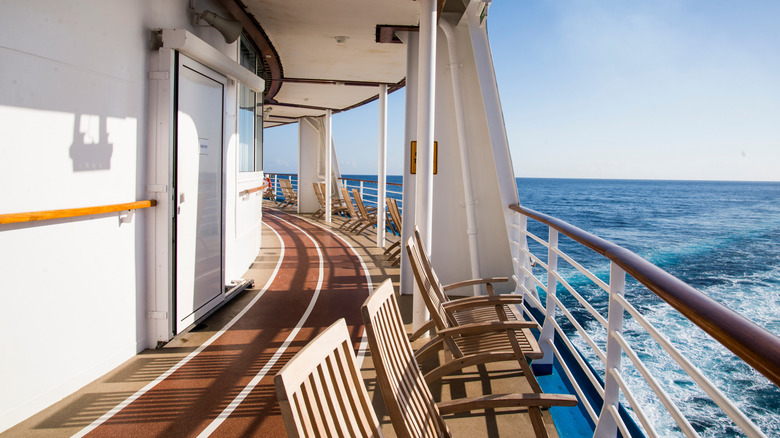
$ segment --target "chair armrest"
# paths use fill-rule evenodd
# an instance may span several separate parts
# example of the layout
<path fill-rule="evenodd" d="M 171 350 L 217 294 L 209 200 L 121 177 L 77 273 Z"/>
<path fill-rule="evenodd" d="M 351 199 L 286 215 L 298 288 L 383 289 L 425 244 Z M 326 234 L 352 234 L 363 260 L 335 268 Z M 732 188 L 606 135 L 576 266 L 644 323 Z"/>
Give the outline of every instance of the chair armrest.
<path fill-rule="evenodd" d="M 463 325 L 438 331 L 438 335 L 443 336 L 476 335 L 509 330 L 517 330 L 539 328 L 537 322 L 521 321 L 493 321 L 489 322 L 483 322 Z"/>
<path fill-rule="evenodd" d="M 441 304 L 447 312 L 454 312 L 470 308 L 479 307 L 484 307 L 500 305 L 523 304 L 523 297 L 520 295 L 496 295 L 492 296 L 481 296 L 469 297 L 453 300 Z"/>
<path fill-rule="evenodd" d="M 443 290 L 446 291 L 453 289 L 470 286 L 482 284 L 487 284 L 503 282 L 507 282 L 509 279 L 506 277 L 498 277 L 494 278 L 474 279 L 453 283 L 443 286 Z"/>
<path fill-rule="evenodd" d="M 435 328 L 435 321 L 431 320 L 426 321 L 421 327 L 409 336 L 409 342 L 413 342 L 419 338 L 424 334 L 429 331 Z"/>
<path fill-rule="evenodd" d="M 528 407 L 532 406 L 541 407 L 564 406 L 577 406 L 577 399 L 574 395 L 564 394 L 522 393 L 513 393 L 511 394 L 492 394 L 478 397 L 458 399 L 449 401 L 444 401 L 437 403 L 437 407 L 442 414 L 449 414 L 479 409 L 483 409 L 507 407 L 516 407 L 521 406 Z"/>

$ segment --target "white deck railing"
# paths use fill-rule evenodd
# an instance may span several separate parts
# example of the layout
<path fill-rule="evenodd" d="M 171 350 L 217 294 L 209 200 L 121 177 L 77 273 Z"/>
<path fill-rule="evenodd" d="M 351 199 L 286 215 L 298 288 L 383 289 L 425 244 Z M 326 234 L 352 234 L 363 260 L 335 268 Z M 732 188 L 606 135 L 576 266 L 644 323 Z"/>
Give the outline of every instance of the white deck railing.
<path fill-rule="evenodd" d="M 378 189 L 376 181 L 342 177 L 340 179 L 342 186 L 346 187 L 351 190 L 353 188 L 358 188 L 362 198 L 367 205 L 375 207 L 377 206 Z M 386 196 L 397 199 L 399 210 L 402 210 L 402 184 L 387 182 L 386 185 Z"/>
<path fill-rule="evenodd" d="M 624 330 L 643 331 L 644 342 L 651 338 L 690 378 L 747 436 L 761 437 L 765 434 L 659 331 L 626 297 L 626 273 L 638 281 L 630 287 L 643 289 L 657 295 L 752 367 L 780 386 L 780 339 L 631 252 L 554 218 L 514 204 L 510 207 L 516 218 L 511 235 L 517 289 L 539 313 L 525 308 L 526 313 L 542 325 L 540 343 L 545 351 L 545 359 L 535 361 L 536 366 L 551 365 L 555 355 L 597 429 L 594 436 L 614 437 L 619 429 L 624 436 L 630 436 L 629 426 L 620 414 L 620 406 L 628 406 L 630 416 L 639 423 L 647 436 L 665 435 L 670 431 L 657 432 L 655 425 L 627 381 L 644 380 L 681 431 L 688 437 L 700 436 L 661 384 L 640 357 L 649 353 L 644 349 L 637 353 L 623 334 Z M 603 280 L 560 249 L 558 241 L 562 233 L 574 242 L 596 252 L 601 260 L 609 264 L 608 282 Z M 604 400 L 603 409 L 588 402 L 587 389 L 580 385 L 555 344 L 555 333 L 575 358 L 579 373 L 584 373 L 595 391 Z M 529 217 L 548 230 L 547 240 L 527 230 Z M 528 248 L 546 249 L 546 261 Z M 624 319 L 626 311 L 635 323 L 627 325 Z M 574 288 L 572 279 L 576 276 L 581 285 Z M 562 270 L 558 265 L 560 260 L 567 262 Z M 569 295 L 564 299 L 558 295 L 559 291 Z M 577 308 L 571 310 L 564 302 Z M 534 316 L 542 313 L 542 319 Z"/>
<path fill-rule="evenodd" d="M 376 181 L 351 178 L 339 178 L 341 185 L 349 189 L 358 188 L 362 198 L 368 206 L 377 207 L 378 190 Z M 281 173 L 265 173 L 271 180 L 277 197 L 283 196 L 278 183 L 278 179 L 290 179 L 293 188 L 298 191 L 298 178 L 297 174 Z M 397 199 L 399 208 L 402 212 L 402 184 L 396 183 L 388 182 L 386 188 L 387 196 Z"/>

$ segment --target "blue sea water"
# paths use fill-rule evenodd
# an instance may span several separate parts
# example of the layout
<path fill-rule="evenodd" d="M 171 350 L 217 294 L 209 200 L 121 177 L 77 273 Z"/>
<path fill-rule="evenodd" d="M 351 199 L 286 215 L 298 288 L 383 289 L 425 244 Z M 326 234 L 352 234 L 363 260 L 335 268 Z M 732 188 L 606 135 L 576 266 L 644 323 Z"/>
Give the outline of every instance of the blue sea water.
<path fill-rule="evenodd" d="M 522 205 L 563 220 L 584 230 L 629 249 L 775 334 L 780 336 L 780 183 L 561 179 L 539 179 L 517 178 L 519 199 Z M 629 279 L 626 296 L 697 367 L 724 392 L 769 436 L 780 436 L 780 390 L 651 293 Z M 641 334 L 638 323 L 627 317 L 625 336 L 682 410 L 696 430 L 704 436 L 739 436 L 738 431 L 713 403 L 648 336 Z M 633 370 L 624 355 L 626 378 L 661 436 L 681 435 L 670 416 L 658 402 L 652 391 Z M 602 258 L 586 248 L 562 239 L 561 248 L 604 280 L 608 280 L 609 267 Z M 581 278 L 582 291 L 605 316 L 607 298 Z M 581 310 L 573 311 L 603 347 L 604 337 L 594 320 Z M 529 220 L 529 230 L 546 239 L 546 228 Z M 577 305 L 559 286 L 558 295 L 573 309 Z M 530 248 L 546 261 L 546 251 L 530 242 Z M 585 353 L 588 344 L 574 336 L 575 344 Z M 595 355 L 590 356 L 597 370 L 604 371 Z M 401 182 L 401 176 L 389 176 L 388 181 Z M 376 176 L 363 176 L 355 178 L 376 180 Z"/>
<path fill-rule="evenodd" d="M 775 334 L 780 334 L 780 183 L 739 182 L 537 179 L 517 179 L 520 204 L 548 214 L 629 249 Z M 627 294 L 633 304 L 724 392 L 769 436 L 780 436 L 780 390 L 644 288 L 629 282 Z M 692 385 L 675 364 L 648 337 L 639 335 L 636 321 L 626 323 L 626 337 L 678 403 L 693 425 L 704 436 L 730 436 L 739 435 L 728 419 L 713 413 L 714 404 Z M 638 400 L 649 405 L 649 415 L 662 435 L 678 433 L 670 417 L 655 401 L 650 388 L 640 382 L 635 372 L 629 383 L 636 386 Z M 600 259 L 592 251 L 561 241 L 561 247 L 583 263 Z M 608 275 L 608 265 L 595 263 L 590 269 L 606 280 Z M 546 229 L 530 222 L 529 229 L 546 237 Z M 601 298 L 601 307 L 606 308 L 606 297 Z M 586 344 L 581 340 L 578 345 L 585 352 Z"/>

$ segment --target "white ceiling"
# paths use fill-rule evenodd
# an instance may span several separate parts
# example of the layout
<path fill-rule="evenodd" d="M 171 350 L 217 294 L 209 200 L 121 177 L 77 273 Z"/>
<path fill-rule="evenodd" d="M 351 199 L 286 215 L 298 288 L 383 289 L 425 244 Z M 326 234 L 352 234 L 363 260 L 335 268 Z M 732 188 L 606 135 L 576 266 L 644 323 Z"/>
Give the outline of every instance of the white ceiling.
<path fill-rule="evenodd" d="M 404 44 L 376 43 L 376 25 L 392 25 L 415 26 L 419 21 L 419 3 L 411 0 L 244 0 L 248 11 L 258 21 L 278 54 L 285 78 L 323 80 L 398 83 L 404 79 L 406 68 L 406 49 Z M 308 108 L 266 104 L 272 116 L 297 117 L 324 114 L 321 108 L 344 109 L 378 95 L 378 87 L 283 82 L 279 91 L 273 98 L 280 103 L 312 107 Z M 337 42 L 337 37 L 347 37 L 343 42 Z"/>

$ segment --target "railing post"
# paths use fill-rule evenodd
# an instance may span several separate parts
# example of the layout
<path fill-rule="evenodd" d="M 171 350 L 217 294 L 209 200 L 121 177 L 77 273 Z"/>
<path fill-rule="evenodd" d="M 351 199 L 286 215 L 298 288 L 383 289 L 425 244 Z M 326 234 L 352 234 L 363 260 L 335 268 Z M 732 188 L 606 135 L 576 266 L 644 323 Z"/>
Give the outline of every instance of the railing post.
<path fill-rule="evenodd" d="M 536 375 L 541 375 L 552 374 L 554 356 L 552 345 L 555 335 L 555 328 L 553 323 L 555 316 L 556 305 L 555 301 L 552 297 L 556 297 L 557 280 L 554 274 L 557 270 L 558 253 L 554 250 L 558 248 L 558 231 L 549 226 L 548 245 L 548 270 L 547 277 L 545 318 L 540 336 L 539 344 L 544 354 L 544 358 L 534 360 L 532 367 Z"/>
<path fill-rule="evenodd" d="M 610 262 L 610 285 L 608 313 L 607 340 L 607 358 L 605 372 L 604 400 L 593 437 L 611 438 L 617 436 L 617 423 L 609 409 L 613 404 L 617 409 L 619 406 L 619 385 L 613 373 L 620 371 L 622 350 L 615 336 L 616 333 L 623 333 L 623 319 L 624 309 L 615 297 L 625 295 L 625 271 L 614 262 Z"/>
<path fill-rule="evenodd" d="M 387 142 L 387 84 L 380 85 L 379 100 L 380 111 L 379 120 L 379 132 L 377 194 L 376 207 L 377 229 L 377 247 L 384 248 L 385 244 L 385 209 L 386 183 L 386 158 L 387 154 L 386 150 Z"/>
<path fill-rule="evenodd" d="M 278 196 L 279 192 L 278 175 L 279 174 L 274 174 L 274 201 L 277 201 Z"/>

